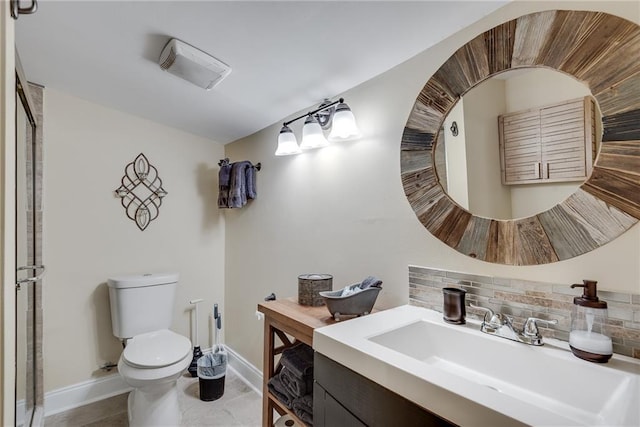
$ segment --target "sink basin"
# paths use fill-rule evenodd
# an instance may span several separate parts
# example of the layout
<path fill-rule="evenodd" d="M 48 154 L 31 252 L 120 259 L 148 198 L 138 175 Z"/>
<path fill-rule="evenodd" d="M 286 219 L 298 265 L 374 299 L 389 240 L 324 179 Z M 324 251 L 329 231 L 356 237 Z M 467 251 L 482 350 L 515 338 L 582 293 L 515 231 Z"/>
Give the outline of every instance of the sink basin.
<path fill-rule="evenodd" d="M 629 375 L 576 359 L 559 357 L 552 351 L 541 351 L 537 348 L 520 343 L 514 343 L 502 338 L 478 334 L 466 327 L 461 328 L 425 320 L 415 322 L 369 338 L 369 340 L 420 361 L 433 368 L 485 387 L 487 393 L 503 394 L 549 411 L 557 413 L 581 425 L 639 425 L 636 403 L 640 401 L 639 382 Z"/>
<path fill-rule="evenodd" d="M 480 323 L 468 319 L 467 325 L 452 325 L 444 322 L 441 313 L 424 308 L 407 305 L 314 330 L 314 349 L 432 412 L 458 425 L 615 426 L 640 426 L 640 361 L 615 354 L 607 364 L 591 363 L 573 356 L 566 342 L 547 339 L 545 346 L 531 346 L 480 332 Z"/>

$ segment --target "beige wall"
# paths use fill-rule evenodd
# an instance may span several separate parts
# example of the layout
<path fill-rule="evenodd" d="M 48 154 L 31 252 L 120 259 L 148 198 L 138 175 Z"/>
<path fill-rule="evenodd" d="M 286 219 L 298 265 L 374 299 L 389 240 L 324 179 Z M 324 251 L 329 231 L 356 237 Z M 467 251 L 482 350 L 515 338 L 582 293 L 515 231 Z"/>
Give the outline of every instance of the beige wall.
<path fill-rule="evenodd" d="M 223 147 L 211 141 L 79 99 L 51 89 L 44 89 L 44 236 L 43 259 L 48 268 L 43 284 L 44 316 L 44 388 L 45 392 L 103 375 L 98 366 L 108 361 L 117 362 L 122 347 L 112 334 L 106 280 L 113 275 L 168 271 L 180 273 L 174 316 L 173 329 L 187 336 L 190 332 L 189 299 L 205 298 L 200 311 L 200 345 L 210 347 L 207 317 L 214 302 L 224 303 L 224 220 L 216 207 L 218 162 L 223 156 Z M 113 191 L 119 186 L 126 165 L 142 152 L 158 170 L 168 195 L 163 201 L 158 218 L 143 232 L 127 217 Z"/>
<path fill-rule="evenodd" d="M 311 272 L 332 273 L 334 288 L 339 288 L 373 274 L 385 281 L 378 303 L 382 305 L 400 305 L 408 302 L 408 265 L 413 264 L 473 273 L 569 284 L 586 277 L 599 280 L 602 289 L 640 293 L 640 227 L 636 226 L 616 240 L 590 253 L 570 260 L 542 266 L 516 267 L 497 265 L 478 261 L 460 254 L 431 236 L 418 221 L 404 195 L 400 177 L 400 141 L 403 129 L 417 94 L 431 75 L 456 49 L 480 33 L 517 16 L 547 8 L 567 8 L 585 10 L 601 10 L 639 22 L 640 11 L 637 2 L 577 2 L 559 3 L 537 2 L 515 2 L 390 71 L 343 94 L 356 115 L 363 134 L 360 141 L 335 144 L 325 149 L 291 157 L 274 157 L 280 122 L 251 136 L 227 145 L 226 154 L 234 158 L 246 158 L 262 162 L 263 168 L 258 177 L 258 198 L 246 209 L 228 212 L 227 219 L 225 300 L 228 307 L 234 307 L 227 317 L 227 343 L 258 367 L 262 366 L 262 324 L 254 316 L 256 304 L 273 290 L 279 298 L 297 295 L 297 275 Z"/>
<path fill-rule="evenodd" d="M 442 185 L 442 174 L 446 171 L 446 191 L 460 206 L 469 209 L 469 183 L 467 173 L 466 127 L 464 116 L 465 101 L 462 98 L 450 111 L 444 122 L 443 131 L 445 151 L 446 166 L 444 171 L 437 170 L 438 176 Z M 450 130 L 453 122 L 456 122 L 458 129 L 458 135 L 454 137 Z M 437 144 L 442 143 L 437 140 Z"/>
<path fill-rule="evenodd" d="M 502 185 L 499 149 L 498 115 L 505 113 L 505 86 L 504 81 L 497 79 L 489 79 L 474 88 L 464 95 L 465 107 L 465 124 L 467 131 L 467 157 L 469 188 L 469 201 L 470 211 L 479 216 L 501 219 L 512 219 L 512 214 L 510 188 Z"/>
<path fill-rule="evenodd" d="M 9 9 L 6 2 L 0 2 L 0 151 L 0 236 L 2 243 L 0 247 L 0 271 L 2 284 L 0 314 L 0 425 L 13 425 L 15 410 L 14 404 L 15 364 L 15 331 L 14 327 L 15 309 L 15 205 L 14 191 L 15 177 L 15 108 L 14 23 L 9 14 Z"/>

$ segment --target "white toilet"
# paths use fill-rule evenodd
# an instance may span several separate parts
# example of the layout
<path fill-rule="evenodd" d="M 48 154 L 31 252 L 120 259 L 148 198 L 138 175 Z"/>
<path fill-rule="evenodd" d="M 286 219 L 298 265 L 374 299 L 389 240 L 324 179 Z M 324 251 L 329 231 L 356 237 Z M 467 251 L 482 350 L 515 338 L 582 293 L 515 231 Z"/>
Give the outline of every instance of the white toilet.
<path fill-rule="evenodd" d="M 125 382 L 133 388 L 128 399 L 128 417 L 130 426 L 179 426 L 181 422 L 181 412 L 178 405 L 177 380 L 185 371 L 190 364 L 192 357 L 190 340 L 168 329 L 171 326 L 175 292 L 178 280 L 178 274 L 145 274 L 140 275 L 109 278 L 108 282 L 113 334 L 125 342 L 125 347 L 118 363 L 119 372 Z"/>

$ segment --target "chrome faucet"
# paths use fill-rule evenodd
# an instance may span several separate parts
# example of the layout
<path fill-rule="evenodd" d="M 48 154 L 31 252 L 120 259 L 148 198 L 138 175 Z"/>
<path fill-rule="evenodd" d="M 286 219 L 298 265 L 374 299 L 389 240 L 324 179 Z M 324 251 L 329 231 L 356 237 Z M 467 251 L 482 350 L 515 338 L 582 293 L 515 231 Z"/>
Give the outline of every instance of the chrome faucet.
<path fill-rule="evenodd" d="M 500 313 L 496 313 L 490 308 L 478 306 L 470 304 L 471 307 L 485 312 L 483 322 L 481 326 L 481 331 L 488 334 L 497 336 L 526 344 L 539 346 L 544 344 L 543 338 L 538 329 L 538 323 L 542 323 L 548 325 L 554 325 L 558 323 L 557 319 L 551 320 L 546 320 L 533 317 L 529 317 L 525 322 L 522 331 L 517 330 L 513 325 L 512 318 Z"/>

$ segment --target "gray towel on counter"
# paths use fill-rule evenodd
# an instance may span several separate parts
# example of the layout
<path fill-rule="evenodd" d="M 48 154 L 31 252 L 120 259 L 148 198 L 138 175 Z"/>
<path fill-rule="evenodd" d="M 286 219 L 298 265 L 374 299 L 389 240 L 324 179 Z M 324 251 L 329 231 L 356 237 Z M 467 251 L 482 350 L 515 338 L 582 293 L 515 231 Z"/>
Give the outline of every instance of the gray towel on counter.
<path fill-rule="evenodd" d="M 292 403 L 292 410 L 302 421 L 311 426 L 313 426 L 313 397 L 311 394 L 307 394 L 307 395 L 294 399 Z"/>
<path fill-rule="evenodd" d="M 383 282 L 377 278 L 373 276 L 369 276 L 363 280 L 360 285 L 360 289 L 366 289 L 372 287 L 376 287 L 381 288 Z"/>
<path fill-rule="evenodd" d="M 219 188 L 218 201 L 218 208 L 227 208 L 229 204 L 229 196 L 230 182 L 231 172 L 232 166 L 229 164 L 225 164 L 220 167 L 218 184 Z"/>
<path fill-rule="evenodd" d="M 287 389 L 282 383 L 279 374 L 269 379 L 268 384 L 268 388 L 271 393 L 282 403 L 288 408 L 290 409 L 292 408 L 293 396 L 289 393 Z"/>
<path fill-rule="evenodd" d="M 301 379 L 309 375 L 313 378 L 313 349 L 309 346 L 303 343 L 299 343 L 284 350 L 281 357 L 280 362 L 294 376 Z"/>
<path fill-rule="evenodd" d="M 284 366 L 280 373 L 280 381 L 292 396 L 299 397 L 312 393 L 313 387 L 313 376 L 312 372 L 301 377 L 294 375 L 290 370 L 285 367 Z"/>

